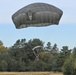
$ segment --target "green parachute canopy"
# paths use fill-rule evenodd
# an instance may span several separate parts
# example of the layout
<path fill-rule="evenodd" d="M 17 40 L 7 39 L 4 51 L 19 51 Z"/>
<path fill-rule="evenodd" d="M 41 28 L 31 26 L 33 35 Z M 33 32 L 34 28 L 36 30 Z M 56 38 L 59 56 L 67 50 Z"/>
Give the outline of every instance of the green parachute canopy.
<path fill-rule="evenodd" d="M 56 7 L 52 5 L 44 3 L 32 3 L 34 4 L 30 4 L 17 11 L 17 12 L 12 15 L 12 19 L 17 29 L 29 27 L 40 27 L 44 26 L 53 25 L 53 24 L 58 25 L 61 17 L 63 13 L 63 11 Z"/>

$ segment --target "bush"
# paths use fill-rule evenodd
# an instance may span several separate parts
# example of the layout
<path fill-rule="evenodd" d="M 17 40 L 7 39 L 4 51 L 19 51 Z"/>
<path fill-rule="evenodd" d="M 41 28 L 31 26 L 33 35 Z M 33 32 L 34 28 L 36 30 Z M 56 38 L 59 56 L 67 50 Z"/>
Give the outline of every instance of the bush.
<path fill-rule="evenodd" d="M 75 75 L 76 73 L 76 59 L 72 57 L 74 56 L 72 55 L 67 59 L 66 60 L 63 66 L 62 70 L 64 75 Z"/>

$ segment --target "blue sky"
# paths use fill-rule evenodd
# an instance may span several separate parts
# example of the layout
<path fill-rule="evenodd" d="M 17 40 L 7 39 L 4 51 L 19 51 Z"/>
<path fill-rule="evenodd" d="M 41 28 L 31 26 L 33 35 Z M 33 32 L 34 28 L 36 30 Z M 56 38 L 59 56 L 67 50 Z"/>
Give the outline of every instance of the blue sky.
<path fill-rule="evenodd" d="M 61 47 L 66 45 L 70 47 L 68 48 L 71 48 L 76 47 L 76 1 L 74 0 L 35 0 L 37 1 L 31 0 L 1 0 L 0 3 L 0 40 L 2 40 L 5 46 L 9 47 L 13 45 L 17 39 L 19 39 L 26 38 L 27 40 L 35 38 L 38 38 L 47 43 L 49 40 L 53 46 L 54 43 L 58 43 L 57 44 L 60 49 Z M 16 11 L 25 6 L 32 3 L 36 3 L 34 2 L 42 2 L 51 4 L 61 9 L 62 11 L 63 9 L 63 15 L 60 21 L 59 25 L 55 25 L 44 27 L 31 27 L 20 29 L 16 29 L 12 21 L 11 17 Z"/>

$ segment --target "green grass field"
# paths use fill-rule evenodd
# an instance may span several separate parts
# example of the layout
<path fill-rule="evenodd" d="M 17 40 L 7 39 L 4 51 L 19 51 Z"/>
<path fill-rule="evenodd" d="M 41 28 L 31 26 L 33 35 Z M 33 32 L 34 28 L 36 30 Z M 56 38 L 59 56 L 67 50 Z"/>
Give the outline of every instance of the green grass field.
<path fill-rule="evenodd" d="M 55 72 L 57 73 L 49 72 L 0 72 L 0 75 L 64 75 L 61 73 Z"/>

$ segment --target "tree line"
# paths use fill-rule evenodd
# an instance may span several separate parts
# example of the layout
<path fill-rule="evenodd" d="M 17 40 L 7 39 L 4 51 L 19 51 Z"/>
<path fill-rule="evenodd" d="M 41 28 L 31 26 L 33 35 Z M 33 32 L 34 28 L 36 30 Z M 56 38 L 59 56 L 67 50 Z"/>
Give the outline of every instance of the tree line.
<path fill-rule="evenodd" d="M 18 39 L 13 46 L 9 47 L 9 48 L 4 46 L 2 41 L 0 41 L 0 71 L 18 71 L 18 72 L 22 71 L 26 72 L 27 71 L 52 71 L 57 72 L 55 71 L 62 72 L 63 72 L 64 75 L 75 75 L 76 73 L 76 47 L 72 48 L 74 49 L 69 49 L 68 46 L 63 46 L 62 49 L 60 49 L 58 48 L 56 43 L 52 46 L 50 42 L 47 42 L 46 46 L 44 46 L 44 42 L 41 40 L 37 38 L 33 39 L 31 39 L 27 41 L 25 40 L 27 39 Z M 41 48 L 36 49 L 33 51 L 32 49 L 37 46 L 41 46 Z"/>

